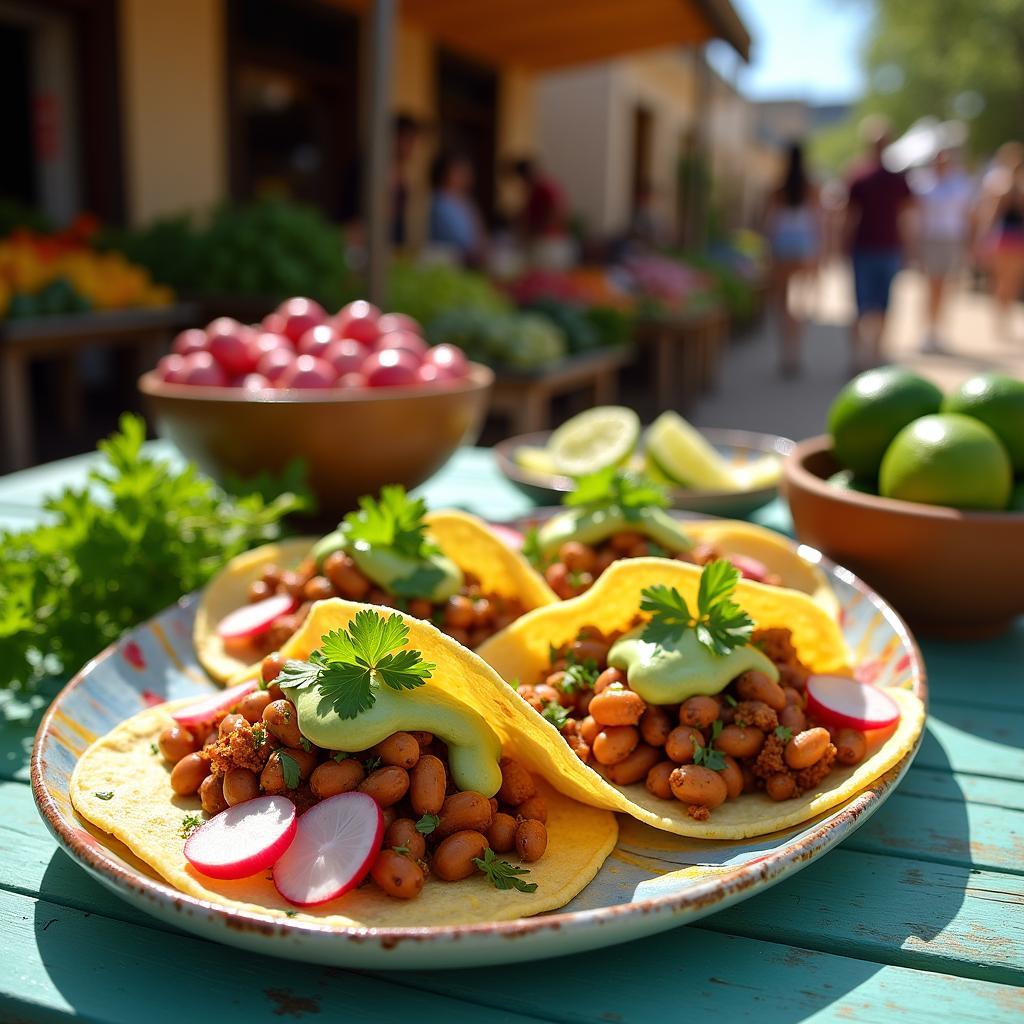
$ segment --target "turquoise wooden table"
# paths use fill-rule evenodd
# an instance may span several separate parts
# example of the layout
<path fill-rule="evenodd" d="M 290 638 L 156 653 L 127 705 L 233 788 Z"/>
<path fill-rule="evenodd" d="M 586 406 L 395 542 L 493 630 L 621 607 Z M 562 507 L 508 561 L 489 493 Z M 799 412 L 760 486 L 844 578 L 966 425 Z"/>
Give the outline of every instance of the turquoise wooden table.
<path fill-rule="evenodd" d="M 29 747 L 38 711 L 10 705 L 0 734 L 0 1022 L 79 1019 L 98 1022 L 305 1021 L 583 1022 L 755 1021 L 759 1024 L 835 1019 L 883 1024 L 1024 1021 L 1024 620 L 1000 640 L 966 646 L 924 643 L 931 697 L 929 731 L 915 763 L 896 794 L 846 843 L 798 875 L 731 909 L 645 941 L 542 963 L 449 972 L 357 973 L 272 960 L 190 938 L 136 911 L 102 888 L 56 848 L 35 810 L 27 784 Z M 456 505 L 497 518 L 525 512 L 530 504 L 499 477 L 487 451 L 465 450 L 422 490 L 433 506 Z M 86 456 L 0 479 L 0 524 L 14 528 L 35 522 L 42 494 L 84 476 Z M 786 509 L 775 503 L 754 517 L 764 525 L 787 528 Z"/>

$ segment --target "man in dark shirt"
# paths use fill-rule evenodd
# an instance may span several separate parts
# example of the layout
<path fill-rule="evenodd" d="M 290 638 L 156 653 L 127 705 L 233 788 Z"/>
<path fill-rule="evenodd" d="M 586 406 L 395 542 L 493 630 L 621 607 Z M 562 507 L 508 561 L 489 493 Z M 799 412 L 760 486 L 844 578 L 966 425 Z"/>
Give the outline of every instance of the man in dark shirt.
<path fill-rule="evenodd" d="M 862 134 L 869 149 L 868 157 L 855 171 L 850 180 L 843 236 L 852 261 L 857 313 L 851 332 L 851 367 L 855 372 L 880 363 L 882 355 L 882 341 L 892 282 L 902 265 L 906 246 L 905 223 L 907 209 L 913 202 L 913 196 L 904 175 L 884 168 L 881 156 L 889 142 L 889 127 L 883 118 L 868 118 L 862 126 Z"/>

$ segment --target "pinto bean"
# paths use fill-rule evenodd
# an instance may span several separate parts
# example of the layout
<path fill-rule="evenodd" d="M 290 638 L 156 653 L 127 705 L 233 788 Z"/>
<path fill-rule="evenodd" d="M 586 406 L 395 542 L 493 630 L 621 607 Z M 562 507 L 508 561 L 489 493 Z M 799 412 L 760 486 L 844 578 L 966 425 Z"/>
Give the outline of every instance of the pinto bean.
<path fill-rule="evenodd" d="M 670 782 L 670 776 L 677 766 L 674 761 L 661 761 L 648 771 L 645 785 L 648 791 L 653 795 L 663 799 L 668 799 L 672 797 Z"/>
<path fill-rule="evenodd" d="M 433 606 L 430 601 L 424 598 L 414 598 L 408 601 L 408 613 L 415 618 L 424 619 L 429 619 L 433 612 Z"/>
<path fill-rule="evenodd" d="M 743 673 L 735 682 L 736 692 L 741 700 L 760 700 L 777 712 L 782 710 L 786 705 L 786 698 L 781 686 L 767 675 L 755 670 Z"/>
<path fill-rule="evenodd" d="M 866 752 L 866 737 L 862 731 L 851 728 L 841 728 L 838 733 L 836 739 L 837 754 L 836 758 L 841 764 L 854 765 L 862 761 Z"/>
<path fill-rule="evenodd" d="M 310 785 L 313 792 L 319 799 L 355 790 L 365 777 L 365 771 L 362 764 L 354 758 L 346 758 L 339 762 L 332 759 L 323 762 L 314 769 L 310 777 Z"/>
<path fill-rule="evenodd" d="M 709 728 L 720 715 L 720 705 L 713 697 L 697 695 L 689 698 L 680 706 L 679 721 L 682 725 L 705 729 Z"/>
<path fill-rule="evenodd" d="M 299 747 L 301 743 L 301 734 L 298 727 L 296 707 L 289 700 L 283 699 L 269 702 L 262 715 L 262 720 L 270 734 L 286 747 Z"/>
<path fill-rule="evenodd" d="M 805 703 L 803 696 L 799 690 L 789 686 L 783 685 L 782 689 L 785 697 L 787 705 L 794 705 L 803 708 Z"/>
<path fill-rule="evenodd" d="M 374 752 L 380 756 L 385 765 L 397 766 L 408 770 L 414 767 L 420 757 L 420 745 L 414 736 L 406 732 L 396 732 L 379 743 L 374 748 Z"/>
<path fill-rule="evenodd" d="M 647 706 L 640 695 L 631 690 L 617 687 L 609 687 L 593 697 L 589 707 L 589 713 L 601 726 L 616 726 L 637 725 Z"/>
<path fill-rule="evenodd" d="M 793 734 L 801 732 L 806 729 L 806 717 L 804 711 L 800 706 L 793 704 L 787 704 L 778 715 L 780 725 L 790 729 Z"/>
<path fill-rule="evenodd" d="M 228 771 L 223 778 L 223 794 L 227 804 L 231 806 L 248 801 L 259 795 L 259 779 L 256 773 L 248 769 L 236 767 Z"/>
<path fill-rule="evenodd" d="M 632 785 L 646 778 L 648 773 L 663 757 L 663 750 L 641 742 L 625 759 L 607 768 L 607 778 L 616 785 Z"/>
<path fill-rule="evenodd" d="M 547 806 L 544 797 L 538 794 L 530 798 L 515 808 L 517 818 L 527 819 L 531 819 L 546 823 L 547 819 Z"/>
<path fill-rule="evenodd" d="M 170 785 L 175 794 L 183 796 L 192 795 L 196 793 L 211 770 L 210 762 L 197 751 L 186 755 L 175 764 L 170 776 Z"/>
<path fill-rule="evenodd" d="M 593 754 L 596 760 L 603 765 L 614 765 L 626 759 L 636 747 L 639 742 L 639 730 L 633 726 L 610 726 L 602 729 L 595 738 L 591 746 Z"/>
<path fill-rule="evenodd" d="M 411 899 L 418 896 L 423 887 L 425 880 L 424 872 L 414 858 L 396 853 L 394 849 L 388 848 L 380 851 L 371 869 L 371 876 L 378 887 L 390 896 L 401 899 Z"/>
<path fill-rule="evenodd" d="M 516 819 L 510 815 L 500 812 L 495 814 L 486 834 L 490 847 L 497 853 L 503 853 L 512 850 L 515 845 L 515 837 L 517 825 Z"/>
<path fill-rule="evenodd" d="M 515 807 L 536 794 L 536 786 L 532 777 L 527 769 L 513 759 L 503 757 L 500 761 L 500 766 L 502 777 L 502 783 L 497 795 L 500 803 Z"/>
<path fill-rule="evenodd" d="M 789 768 L 797 770 L 809 767 L 817 762 L 824 754 L 831 740 L 828 730 L 819 726 L 794 735 L 786 745 L 784 751 L 784 759 Z"/>
<path fill-rule="evenodd" d="M 218 728 L 218 735 L 223 738 L 241 727 L 247 722 L 241 714 L 231 713 L 225 716 L 220 722 Z"/>
<path fill-rule="evenodd" d="M 263 712 L 272 699 L 270 693 L 266 690 L 255 690 L 242 698 L 237 706 L 237 711 L 248 723 L 253 724 L 261 722 Z"/>
<path fill-rule="evenodd" d="M 679 725 L 672 730 L 666 740 L 664 752 L 671 760 L 680 763 L 687 763 L 692 762 L 696 746 L 704 746 L 704 738 L 702 734 L 692 727 Z"/>
<path fill-rule="evenodd" d="M 433 834 L 438 840 L 466 829 L 484 833 L 490 825 L 493 816 L 489 800 L 479 793 L 472 791 L 462 791 L 453 794 L 445 799 L 439 815 L 440 821 Z"/>
<path fill-rule="evenodd" d="M 645 743 L 655 747 L 663 747 L 673 727 L 671 717 L 665 709 L 657 706 L 649 706 L 641 718 L 640 723 L 641 736 Z"/>
<path fill-rule="evenodd" d="M 396 818 L 388 827 L 385 833 L 383 846 L 394 848 L 407 848 L 408 856 L 415 860 L 421 859 L 425 856 L 426 846 L 425 837 L 417 831 L 415 821 L 410 818 Z"/>
<path fill-rule="evenodd" d="M 422 752 L 434 742 L 434 734 L 426 731 L 414 731 L 409 734 L 415 738 L 421 749 Z"/>
<path fill-rule="evenodd" d="M 765 791 L 772 800 L 779 801 L 790 799 L 796 793 L 796 783 L 793 776 L 785 772 L 779 772 L 768 777 L 765 783 Z"/>
<path fill-rule="evenodd" d="M 725 781 L 718 772 L 699 765 L 687 764 L 677 767 L 671 774 L 669 780 L 671 790 L 674 797 L 684 803 L 702 806 L 712 810 L 728 798 L 728 788 Z"/>
<path fill-rule="evenodd" d="M 430 814 L 437 814 L 443 806 L 447 784 L 447 774 L 443 762 L 433 754 L 422 755 L 410 774 L 410 784 L 409 795 L 413 810 L 417 815 Z"/>
<path fill-rule="evenodd" d="M 534 862 L 542 857 L 546 849 L 548 839 L 546 827 L 542 822 L 532 819 L 528 819 L 518 822 L 515 833 L 515 847 L 521 859 L 525 862 Z"/>
<path fill-rule="evenodd" d="M 177 724 L 172 724 L 164 729 L 159 735 L 157 743 L 160 752 L 165 759 L 172 764 L 176 764 L 186 756 L 198 750 L 201 744 L 197 736 L 185 727 Z"/>
<path fill-rule="evenodd" d="M 284 656 L 279 652 L 274 652 L 265 656 L 261 663 L 261 679 L 263 683 L 268 684 L 274 681 L 282 670 L 285 660 Z"/>
<path fill-rule="evenodd" d="M 335 589 L 327 577 L 318 575 L 311 578 L 304 584 L 303 591 L 303 596 L 305 600 L 312 601 L 317 601 L 327 599 L 335 596 Z"/>
<path fill-rule="evenodd" d="M 395 766 L 384 766 L 370 773 L 358 787 L 359 791 L 366 793 L 372 797 L 383 807 L 390 807 L 404 797 L 410 786 L 409 774 L 402 768 Z"/>
<path fill-rule="evenodd" d="M 587 715 L 580 723 L 578 732 L 581 738 L 591 746 L 601 729 L 601 725 L 591 716 Z"/>
<path fill-rule="evenodd" d="M 594 683 L 593 690 L 595 695 L 599 694 L 609 687 L 615 684 L 623 686 L 627 685 L 627 678 L 624 672 L 616 668 L 608 668 L 599 674 Z"/>
<path fill-rule="evenodd" d="M 596 564 L 596 556 L 594 550 L 589 546 L 576 541 L 569 541 L 561 545 L 558 552 L 558 560 L 567 566 L 570 572 L 593 572 Z"/>
<path fill-rule="evenodd" d="M 759 729 L 753 726 L 743 727 L 732 724 L 724 727 L 714 742 L 714 746 L 723 753 L 738 759 L 742 759 L 752 757 L 759 753 L 764 742 L 764 733 Z"/>
<path fill-rule="evenodd" d="M 208 775 L 199 786 L 199 794 L 203 810 L 209 815 L 213 816 L 220 813 L 228 807 L 223 790 L 222 777 L 218 776 Z"/>
<path fill-rule="evenodd" d="M 570 646 L 571 653 L 581 662 L 592 660 L 600 664 L 606 662 L 610 644 L 603 640 L 588 637 L 583 639 L 577 639 Z M 581 575 L 584 581 L 589 574 L 585 573 Z"/>
<path fill-rule="evenodd" d="M 464 595 L 456 594 L 449 598 L 445 608 L 444 619 L 445 625 L 464 629 L 468 629 L 473 626 L 475 618 L 472 600 Z"/>
<path fill-rule="evenodd" d="M 623 531 L 612 536 L 609 540 L 609 546 L 615 551 L 621 554 L 626 554 L 636 545 L 644 542 L 645 538 L 641 534 L 631 531 Z"/>
<path fill-rule="evenodd" d="M 474 859 L 481 858 L 488 847 L 487 837 L 479 831 L 471 830 L 463 830 L 450 835 L 441 842 L 435 851 L 431 863 L 431 869 L 434 875 L 445 881 L 455 881 L 469 877 L 477 871 Z"/>
<path fill-rule="evenodd" d="M 334 551 L 324 560 L 323 571 L 339 595 L 347 600 L 360 601 L 365 599 L 371 588 L 371 583 L 356 567 L 350 556 L 341 551 Z"/>
<path fill-rule="evenodd" d="M 719 773 L 726 784 L 729 799 L 734 799 L 742 793 L 744 785 L 743 774 L 737 761 L 730 756 L 724 755 L 725 766 Z"/>

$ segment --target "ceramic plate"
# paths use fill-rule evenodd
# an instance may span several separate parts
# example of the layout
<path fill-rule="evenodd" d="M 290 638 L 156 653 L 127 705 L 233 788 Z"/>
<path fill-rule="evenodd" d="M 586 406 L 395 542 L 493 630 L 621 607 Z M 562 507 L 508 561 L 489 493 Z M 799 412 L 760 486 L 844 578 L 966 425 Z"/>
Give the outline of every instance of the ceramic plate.
<path fill-rule="evenodd" d="M 544 447 L 551 432 L 539 432 L 508 438 L 494 447 L 499 468 L 504 476 L 530 497 L 542 503 L 560 500 L 563 494 L 573 489 L 574 481 L 569 477 L 541 473 L 521 467 L 515 460 L 515 451 L 521 447 Z M 713 491 L 676 488 L 669 492 L 673 507 L 698 512 L 723 516 L 744 516 L 772 500 L 778 492 L 778 484 L 741 491 Z M 741 466 L 767 454 L 777 455 L 781 462 L 794 447 L 794 441 L 779 436 L 732 429 L 702 428 L 701 433 L 731 464 Z"/>
<path fill-rule="evenodd" d="M 76 761 L 91 741 L 124 719 L 159 701 L 206 693 L 215 688 L 198 666 L 191 648 L 192 621 L 198 596 L 192 595 L 131 632 L 88 664 L 59 694 L 40 726 L 31 760 L 31 780 L 36 803 L 57 841 L 85 870 L 130 903 L 175 926 L 213 940 L 256 951 L 311 962 L 358 968 L 420 968 L 461 967 L 545 958 L 602 947 L 662 931 L 699 918 L 754 895 L 817 859 L 845 838 L 881 805 L 906 771 L 917 749 L 846 804 L 791 830 L 745 841 L 699 841 L 656 831 L 621 814 L 619 843 L 594 881 L 562 911 L 516 921 L 447 928 L 334 930 L 314 925 L 285 923 L 254 913 L 233 912 L 186 895 L 166 885 L 120 845 L 77 818 L 68 799 L 68 782 Z M 913 637 L 897 614 L 860 580 L 803 545 L 799 555 L 825 568 L 841 605 L 841 628 L 857 663 L 858 677 L 884 687 L 907 687 L 926 700 L 925 668 Z"/>

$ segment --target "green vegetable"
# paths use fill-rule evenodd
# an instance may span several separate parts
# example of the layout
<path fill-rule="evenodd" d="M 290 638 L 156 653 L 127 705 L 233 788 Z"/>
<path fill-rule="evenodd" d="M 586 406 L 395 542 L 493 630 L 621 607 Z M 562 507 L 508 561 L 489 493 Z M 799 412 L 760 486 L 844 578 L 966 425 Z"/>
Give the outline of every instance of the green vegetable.
<path fill-rule="evenodd" d="M 336 630 L 323 635 L 319 649 L 312 652 L 308 661 L 287 660 L 276 682 L 283 688 L 305 689 L 315 686 L 342 719 L 351 719 L 372 707 L 376 701 L 374 691 L 381 682 L 394 690 L 413 689 L 423 685 L 437 666 L 423 661 L 420 651 L 404 649 L 410 631 L 398 615 L 385 615 L 363 608 L 353 618 L 347 631 Z"/>
<path fill-rule="evenodd" d="M 388 548 L 405 557 L 416 560 L 425 559 L 441 549 L 427 539 L 425 519 L 427 509 L 424 498 L 411 499 L 401 485 L 388 485 L 381 489 L 379 501 L 368 495 L 359 499 L 359 510 L 346 514 L 343 525 L 344 534 L 349 541 L 363 541 L 370 545 Z"/>
<path fill-rule="evenodd" d="M 208 581 L 231 558 L 254 545 L 279 538 L 284 515 L 310 506 L 307 498 L 288 492 L 269 502 L 257 495 L 229 496 L 190 464 L 180 469 L 144 453 L 145 425 L 141 418 L 127 414 L 120 420 L 120 432 L 98 445 L 106 464 L 90 472 L 86 487 L 68 489 L 45 503 L 46 523 L 26 532 L 0 532 L 0 687 L 29 692 L 46 676 L 71 673 L 127 630 Z"/>
<path fill-rule="evenodd" d="M 506 890 L 515 889 L 522 892 L 531 893 L 537 890 L 537 883 L 525 883 L 521 877 L 530 873 L 528 869 L 515 867 L 507 861 L 499 860 L 494 854 L 493 850 L 489 848 L 485 850 L 483 858 L 473 858 L 473 862 L 479 870 L 485 874 L 489 881 L 499 890 Z"/>
<path fill-rule="evenodd" d="M 695 630 L 699 642 L 717 655 L 725 655 L 747 643 L 753 631 L 754 623 L 747 613 L 730 600 L 741 573 L 727 560 L 715 560 L 704 567 L 699 584 L 696 616 L 692 615 L 685 600 L 676 588 L 659 584 L 642 590 L 641 610 L 652 612 L 652 618 L 644 630 L 643 638 L 654 643 L 664 643 L 687 629 Z"/>
<path fill-rule="evenodd" d="M 726 763 L 723 754 L 718 750 L 710 747 L 697 744 L 694 748 L 693 762 L 698 765 L 702 765 L 712 770 L 719 771 L 724 770 Z"/>
<path fill-rule="evenodd" d="M 294 758 L 283 750 L 278 750 L 277 752 L 285 785 L 289 789 L 295 789 L 299 785 L 300 779 L 300 771 L 298 763 Z"/>
<path fill-rule="evenodd" d="M 111 791 L 98 791 L 93 794 L 98 798 L 103 801 L 108 801 L 112 799 L 115 794 Z"/>
<path fill-rule="evenodd" d="M 641 473 L 620 470 L 613 465 L 579 478 L 573 491 L 567 494 L 563 500 L 563 504 L 595 511 L 610 508 L 621 509 L 627 519 L 631 518 L 631 514 L 648 507 L 666 508 L 670 503 L 666 490 L 653 480 Z"/>
<path fill-rule="evenodd" d="M 483 274 L 441 264 L 425 266 L 396 260 L 389 273 L 387 308 L 411 316 L 426 327 L 439 317 L 451 310 L 488 314 L 502 314 L 510 312 L 510 303 Z"/>
<path fill-rule="evenodd" d="M 198 814 L 188 814 L 183 819 L 179 831 L 182 838 L 187 838 L 198 828 L 203 824 L 203 820 Z"/>
<path fill-rule="evenodd" d="M 792 737 L 792 732 L 791 728 L 780 725 L 775 728 L 774 732 L 775 736 L 784 742 L 784 743 L 789 742 Z"/>
<path fill-rule="evenodd" d="M 439 815 L 426 813 L 419 818 L 415 824 L 416 831 L 423 835 L 428 835 L 434 832 L 440 823 Z"/>
<path fill-rule="evenodd" d="M 556 729 L 561 730 L 565 724 L 569 717 L 570 713 L 569 709 L 564 707 L 556 701 L 546 701 L 541 714 L 544 719 L 553 725 Z"/>

